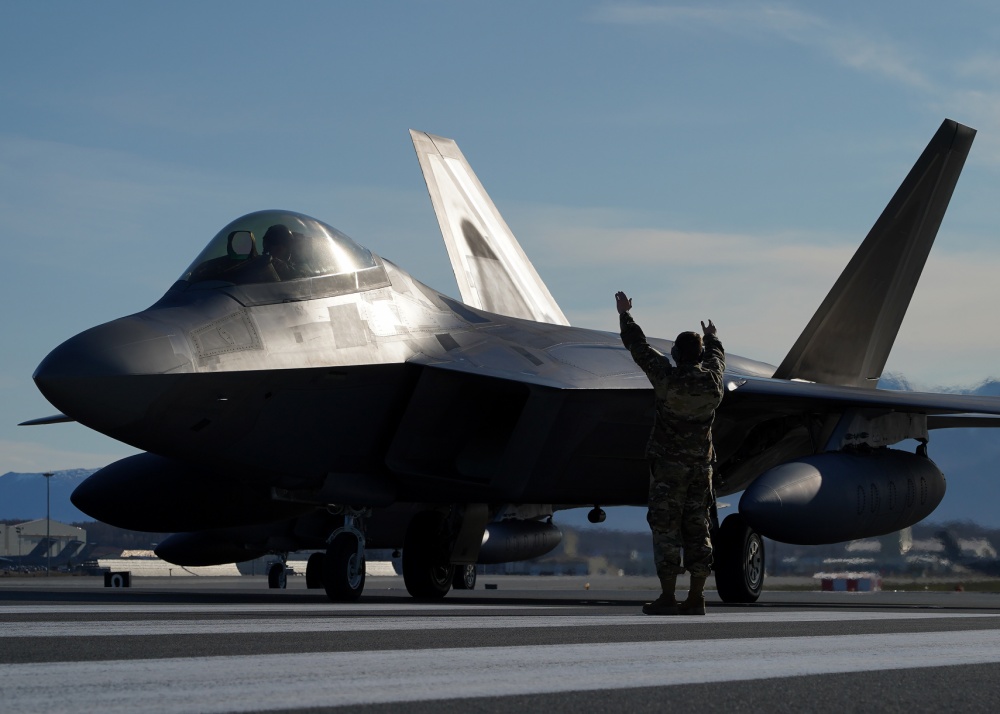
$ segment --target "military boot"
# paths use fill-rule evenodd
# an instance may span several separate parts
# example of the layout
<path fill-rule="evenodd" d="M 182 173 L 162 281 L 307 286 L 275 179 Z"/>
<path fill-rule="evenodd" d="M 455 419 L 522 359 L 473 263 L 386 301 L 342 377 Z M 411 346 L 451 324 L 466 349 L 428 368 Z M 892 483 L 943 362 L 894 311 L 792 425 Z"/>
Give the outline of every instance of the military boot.
<path fill-rule="evenodd" d="M 697 577 L 693 575 L 690 580 L 690 588 L 686 600 L 677 606 L 677 612 L 681 615 L 700 615 L 704 616 L 706 613 L 706 607 L 704 595 L 704 588 L 707 578 L 704 576 Z"/>
<path fill-rule="evenodd" d="M 661 586 L 663 591 L 660 597 L 650 603 L 646 603 L 642 608 L 643 613 L 649 615 L 678 615 L 678 604 L 675 598 L 675 592 L 677 575 L 660 578 Z"/>

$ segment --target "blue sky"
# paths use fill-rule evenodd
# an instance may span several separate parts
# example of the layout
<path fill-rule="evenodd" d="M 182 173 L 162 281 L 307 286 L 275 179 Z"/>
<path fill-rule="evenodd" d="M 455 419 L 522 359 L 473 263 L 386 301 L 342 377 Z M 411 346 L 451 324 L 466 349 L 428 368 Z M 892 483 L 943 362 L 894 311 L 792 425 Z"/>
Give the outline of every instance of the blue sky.
<path fill-rule="evenodd" d="M 0 289 L 3 353 L 0 363 L 0 473 L 103 465 L 133 450 L 75 424 L 28 428 L 15 423 L 55 412 L 35 389 L 29 376 L 48 351 L 79 330 L 148 307 L 165 291 L 222 225 L 252 209 L 285 208 L 317 216 L 445 293 L 458 293 L 406 129 L 415 128 L 455 138 L 573 324 L 616 330 L 613 293 L 622 288 L 635 297 L 635 316 L 650 333 L 669 337 L 711 316 L 731 353 L 779 363 L 943 117 L 977 127 L 978 137 L 887 367 L 923 385 L 970 385 L 999 374 L 1000 330 L 995 321 L 1000 263 L 1000 8 L 989 2 L 910 2 L 780 3 L 456 2 L 286 3 L 170 2 L 0 3 L 0 203 L 7 263 Z"/>

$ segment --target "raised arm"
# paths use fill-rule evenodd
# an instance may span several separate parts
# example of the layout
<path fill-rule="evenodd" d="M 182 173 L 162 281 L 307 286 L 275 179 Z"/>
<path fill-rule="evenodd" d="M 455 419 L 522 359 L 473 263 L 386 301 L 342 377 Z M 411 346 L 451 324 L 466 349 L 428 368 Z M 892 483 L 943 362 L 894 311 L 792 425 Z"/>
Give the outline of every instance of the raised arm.
<path fill-rule="evenodd" d="M 704 335 L 704 348 L 703 367 L 716 374 L 720 382 L 725 369 L 725 353 L 722 344 L 717 335 L 717 328 L 710 319 L 707 326 L 703 320 L 701 323 Z"/>
<path fill-rule="evenodd" d="M 621 291 L 616 294 L 616 305 L 620 318 L 621 338 L 625 347 L 629 350 L 634 361 L 650 378 L 664 376 L 670 372 L 672 366 L 662 355 L 649 345 L 642 330 L 630 315 L 629 311 L 632 306 L 632 300 Z"/>

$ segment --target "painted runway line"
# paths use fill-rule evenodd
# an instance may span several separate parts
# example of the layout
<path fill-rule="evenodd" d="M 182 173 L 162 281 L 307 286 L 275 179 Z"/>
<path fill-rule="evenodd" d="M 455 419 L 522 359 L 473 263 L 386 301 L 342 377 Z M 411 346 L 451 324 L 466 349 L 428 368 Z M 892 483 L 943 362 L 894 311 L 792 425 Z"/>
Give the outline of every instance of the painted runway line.
<path fill-rule="evenodd" d="M 465 697 L 549 693 L 697 683 L 741 681 L 794 676 L 1000 662 L 997 629 L 958 632 L 738 639 L 464 648 L 422 650 L 419 654 L 406 650 L 184 658 L 129 661 L 62 662 L 0 666 L 0 702 L 4 711 L 44 711 L 54 714 L 78 712 L 83 701 L 89 710 L 109 713 L 142 711 L 152 713 L 252 711 L 373 703 L 407 702 Z"/>
<path fill-rule="evenodd" d="M 523 605 L 461 604 L 451 605 L 439 603 L 432 604 L 408 602 L 404 605 L 387 603 L 336 603 L 330 602 L 315 604 L 290 602 L 286 603 L 248 604 L 244 603 L 226 604 L 139 604 L 128 602 L 110 605 L 42 603 L 27 605 L 0 605 L 0 615 L 47 614 L 119 614 L 124 611 L 135 614 L 196 613 L 224 615 L 229 614 L 311 612 L 327 614 L 335 614 L 343 612 L 396 611 L 403 609 L 414 612 L 480 610 L 488 611 L 533 610 L 552 609 L 561 605 Z"/>
<path fill-rule="evenodd" d="M 476 615 L 404 617 L 375 615 L 351 617 L 212 619 L 5 622 L 0 625 L 0 639 L 15 637 L 111 637 L 142 635 L 183 635 L 254 634 L 320 632 L 329 633 L 346 632 L 492 629 L 565 628 L 623 626 L 664 627 L 698 624 L 761 624 L 843 622 L 879 622 L 936 619 L 999 618 L 1000 613 L 983 614 L 930 612 L 863 612 L 821 611 L 817 612 L 749 612 L 715 614 L 701 618 L 664 617 L 652 618 L 640 614 L 618 615 L 552 615 L 536 616 Z"/>

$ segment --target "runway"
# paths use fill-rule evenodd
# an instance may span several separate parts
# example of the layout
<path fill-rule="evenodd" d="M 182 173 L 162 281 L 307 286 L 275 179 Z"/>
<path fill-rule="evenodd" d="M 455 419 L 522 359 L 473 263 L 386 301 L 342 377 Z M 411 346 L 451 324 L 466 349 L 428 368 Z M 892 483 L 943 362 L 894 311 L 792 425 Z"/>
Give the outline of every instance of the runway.
<path fill-rule="evenodd" d="M 133 589 L 111 591 L 74 577 L 49 582 L 0 580 L 0 710 L 24 712 L 190 712 L 313 711 L 341 708 L 346 711 L 578 711 L 584 708 L 639 712 L 678 709 L 769 711 L 936 710 L 994 711 L 1000 698 L 1000 595 L 976 593 L 872 593 L 766 592 L 755 606 L 726 606 L 710 593 L 708 617 L 643 617 L 638 607 L 652 596 L 648 582 L 608 578 L 586 591 L 572 578 L 491 578 L 498 589 L 453 593 L 440 603 L 417 603 L 407 597 L 398 578 L 373 579 L 360 603 L 333 604 L 295 580 L 287 591 L 267 590 L 260 579 L 135 579 Z"/>

